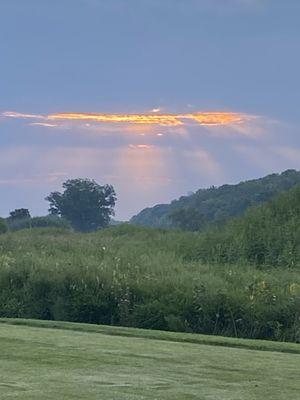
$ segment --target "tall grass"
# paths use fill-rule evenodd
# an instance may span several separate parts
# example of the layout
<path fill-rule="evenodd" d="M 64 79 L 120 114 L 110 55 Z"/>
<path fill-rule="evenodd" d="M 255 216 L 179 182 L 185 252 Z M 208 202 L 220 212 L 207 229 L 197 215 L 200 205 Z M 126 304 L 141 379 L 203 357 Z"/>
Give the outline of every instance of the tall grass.
<path fill-rule="evenodd" d="M 214 263 L 206 264 L 197 260 L 202 239 L 196 234 L 131 227 L 125 225 L 90 234 L 78 234 L 62 229 L 35 229 L 0 235 L 0 317 L 19 317 L 107 324 L 177 331 L 204 333 L 240 337 L 300 342 L 300 276 L 298 268 L 258 268 L 253 265 L 223 265 Z"/>

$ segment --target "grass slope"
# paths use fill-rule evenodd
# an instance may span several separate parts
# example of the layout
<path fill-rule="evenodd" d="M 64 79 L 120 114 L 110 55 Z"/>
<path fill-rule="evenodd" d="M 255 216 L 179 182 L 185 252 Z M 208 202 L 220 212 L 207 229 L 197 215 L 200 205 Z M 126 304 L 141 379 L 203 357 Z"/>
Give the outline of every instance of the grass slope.
<path fill-rule="evenodd" d="M 145 331 L 139 330 L 65 323 L 22 320 L 1 320 L 0 329 L 0 399 L 20 399 L 24 400 L 47 399 L 103 399 L 107 400 L 120 399 L 183 399 L 258 400 L 297 399 L 300 391 L 300 354 L 292 354 L 284 352 L 293 349 L 298 351 L 299 346 L 291 344 L 281 344 L 269 342 L 257 342 L 260 347 L 270 351 L 258 351 L 253 349 L 254 341 L 223 338 L 225 346 L 244 344 L 245 349 L 221 346 L 222 337 L 215 338 L 217 346 L 212 343 L 213 337 Z M 184 343 L 189 336 L 199 339 L 199 343 Z M 273 344 L 276 348 L 282 352 L 271 351 Z M 205 337 L 210 345 L 205 345 Z"/>

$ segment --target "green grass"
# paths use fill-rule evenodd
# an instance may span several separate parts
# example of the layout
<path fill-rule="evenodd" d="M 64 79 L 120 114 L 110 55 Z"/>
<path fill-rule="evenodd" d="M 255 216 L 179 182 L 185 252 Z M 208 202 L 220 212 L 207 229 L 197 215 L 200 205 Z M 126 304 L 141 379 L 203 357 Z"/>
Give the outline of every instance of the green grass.
<path fill-rule="evenodd" d="M 291 352 L 300 353 L 299 345 L 293 344 L 256 341 L 197 335 L 80 324 L 25 320 L 12 320 L 4 319 L 0 325 L 0 399 L 20 399 L 24 400 L 47 399 L 98 399 L 109 400 L 130 399 L 170 399 L 248 400 L 267 400 L 298 399 L 300 390 L 300 354 L 291 354 Z M 254 348 L 260 348 L 267 351 L 259 351 Z"/>
<path fill-rule="evenodd" d="M 33 229 L 0 235 L 0 317 L 59 320 L 183 332 L 191 332 L 254 339 L 267 339 L 281 341 L 300 342 L 300 266 L 271 268 L 240 264 L 234 265 L 206 264 L 197 258 L 200 234 L 158 230 L 123 225 L 90 234 L 80 234 L 60 229 Z"/>

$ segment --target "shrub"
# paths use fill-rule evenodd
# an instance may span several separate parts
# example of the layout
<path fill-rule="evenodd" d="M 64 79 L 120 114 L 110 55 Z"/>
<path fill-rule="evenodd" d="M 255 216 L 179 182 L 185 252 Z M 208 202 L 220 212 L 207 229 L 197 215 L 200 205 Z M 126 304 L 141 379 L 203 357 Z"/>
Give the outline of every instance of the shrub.
<path fill-rule="evenodd" d="M 33 228 L 48 227 L 63 228 L 70 229 L 70 225 L 69 222 L 62 218 L 57 216 L 51 215 L 46 216 L 29 218 L 18 219 L 10 221 L 9 222 L 9 230 L 12 231 L 17 231 L 17 230 Z"/>
<path fill-rule="evenodd" d="M 41 227 L 46 227 L 65 228 L 70 229 L 71 227 L 69 222 L 65 219 L 57 216 L 51 215 L 47 216 L 39 217 L 33 217 L 31 220 L 31 226 L 32 228 Z"/>
<path fill-rule="evenodd" d="M 4 219 L 2 218 L 0 218 L 0 234 L 6 233 L 8 229 L 7 225 Z"/>

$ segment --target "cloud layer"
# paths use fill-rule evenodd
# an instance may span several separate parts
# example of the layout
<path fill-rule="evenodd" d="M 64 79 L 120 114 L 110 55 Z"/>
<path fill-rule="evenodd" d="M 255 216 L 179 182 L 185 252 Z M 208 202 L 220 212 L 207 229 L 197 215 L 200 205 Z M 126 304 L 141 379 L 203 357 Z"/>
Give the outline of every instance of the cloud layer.
<path fill-rule="evenodd" d="M 39 121 L 34 123 L 42 126 L 53 127 L 57 126 L 56 122 L 76 121 L 93 122 L 107 124 L 107 123 L 114 124 L 150 125 L 171 126 L 178 126 L 194 124 L 204 126 L 224 126 L 242 124 L 247 121 L 251 120 L 256 117 L 245 114 L 233 112 L 225 112 L 219 111 L 173 114 L 166 114 L 156 112 L 160 109 L 154 109 L 152 113 L 127 114 L 89 113 L 58 113 L 46 115 L 32 114 L 28 114 L 12 111 L 6 111 L 2 113 L 2 116 L 7 118 L 26 119 L 33 119 Z"/>

